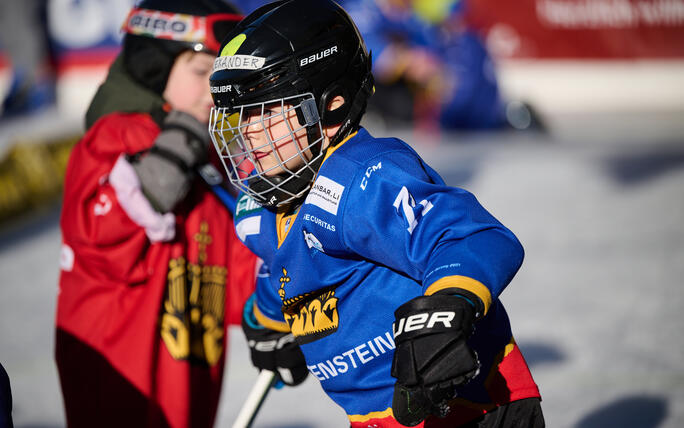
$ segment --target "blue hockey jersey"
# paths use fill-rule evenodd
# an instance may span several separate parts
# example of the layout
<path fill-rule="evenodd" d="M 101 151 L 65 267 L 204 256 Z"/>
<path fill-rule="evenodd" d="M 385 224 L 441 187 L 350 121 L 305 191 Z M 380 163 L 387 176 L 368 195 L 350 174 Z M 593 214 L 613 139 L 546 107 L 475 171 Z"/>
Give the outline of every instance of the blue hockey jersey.
<path fill-rule="evenodd" d="M 391 403 L 395 379 L 390 374 L 394 345 L 392 326 L 395 309 L 410 299 L 448 288 L 461 288 L 479 297 L 485 308 L 484 316 L 478 320 L 469 343 L 478 354 L 482 367 L 479 375 L 459 391 L 460 403 L 480 413 L 497 404 L 538 395 L 538 390 L 513 340 L 507 315 L 497 297 L 512 279 L 523 259 L 523 250 L 515 236 L 480 205 L 470 192 L 448 186 L 406 143 L 394 138 L 376 139 L 363 128 L 328 151 L 313 185 L 302 205 L 293 214 L 277 213 L 262 208 L 247 195 L 240 195 L 236 210 L 236 229 L 241 240 L 262 259 L 270 270 L 257 287 L 254 311 L 259 323 L 276 330 L 293 332 L 304 353 L 310 373 L 317 378 L 328 395 L 345 410 L 353 424 L 392 419 Z M 519 362 L 503 364 L 506 357 L 517 358 Z M 510 375 L 501 372 L 509 366 Z"/>

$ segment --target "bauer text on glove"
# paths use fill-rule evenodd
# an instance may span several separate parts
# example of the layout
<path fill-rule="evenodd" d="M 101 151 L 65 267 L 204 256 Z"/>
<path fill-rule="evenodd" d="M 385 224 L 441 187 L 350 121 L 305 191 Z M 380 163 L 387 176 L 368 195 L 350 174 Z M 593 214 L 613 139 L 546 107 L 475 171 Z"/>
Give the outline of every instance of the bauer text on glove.
<path fill-rule="evenodd" d="M 467 345 L 466 340 L 472 332 L 475 313 L 473 305 L 461 297 L 449 295 L 434 295 L 417 297 L 400 306 L 395 312 L 394 334 L 396 346 L 390 375 L 396 378 L 392 407 L 394 416 L 402 425 L 415 426 L 430 415 L 444 417 L 448 412 L 448 401 L 456 396 L 456 387 L 464 384 L 476 376 L 479 370 L 479 364 L 476 353 Z"/>

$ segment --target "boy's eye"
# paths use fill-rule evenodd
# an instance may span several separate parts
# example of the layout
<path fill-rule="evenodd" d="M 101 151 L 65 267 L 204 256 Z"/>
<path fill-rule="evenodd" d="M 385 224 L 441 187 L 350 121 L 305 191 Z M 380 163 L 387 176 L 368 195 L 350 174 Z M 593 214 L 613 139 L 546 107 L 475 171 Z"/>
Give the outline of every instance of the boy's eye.
<path fill-rule="evenodd" d="M 257 121 L 281 114 L 281 110 L 280 107 L 268 108 L 263 109 L 259 107 L 251 108 L 242 110 L 242 122 L 253 122 Z"/>
<path fill-rule="evenodd" d="M 258 119 L 261 113 L 260 109 L 255 108 L 253 109 L 244 109 L 242 112 L 242 120 L 244 121 L 248 120 L 252 118 Z"/>

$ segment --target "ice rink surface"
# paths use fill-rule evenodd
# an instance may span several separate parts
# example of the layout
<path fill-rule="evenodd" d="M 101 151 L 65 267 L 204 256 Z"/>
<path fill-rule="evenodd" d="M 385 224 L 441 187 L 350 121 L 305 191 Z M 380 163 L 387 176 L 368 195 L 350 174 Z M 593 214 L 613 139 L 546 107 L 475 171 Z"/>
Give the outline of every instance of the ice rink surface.
<path fill-rule="evenodd" d="M 681 115 L 634 115 L 561 117 L 551 122 L 551 134 L 519 133 L 454 134 L 429 137 L 391 130 L 414 146 L 448 183 L 472 191 L 484 206 L 518 235 L 526 250 L 524 266 L 500 297 L 509 312 L 516 338 L 541 389 L 547 426 L 553 428 L 681 428 L 684 424 L 684 156 L 684 126 Z M 59 207 L 25 218 L 0 232 L 0 359 L 10 375 L 14 397 L 14 421 L 17 428 L 48 428 L 65 426 L 52 348 L 60 234 L 58 227 Z M 344 414 L 324 395 L 317 381 L 311 377 L 300 387 L 272 391 L 257 418 L 254 427 L 321 428 L 349 426 Z M 242 333 L 232 328 L 228 370 L 216 427 L 229 427 L 258 374 L 251 366 Z M 390 131 L 379 126 L 370 130 L 379 136 L 390 135 Z"/>

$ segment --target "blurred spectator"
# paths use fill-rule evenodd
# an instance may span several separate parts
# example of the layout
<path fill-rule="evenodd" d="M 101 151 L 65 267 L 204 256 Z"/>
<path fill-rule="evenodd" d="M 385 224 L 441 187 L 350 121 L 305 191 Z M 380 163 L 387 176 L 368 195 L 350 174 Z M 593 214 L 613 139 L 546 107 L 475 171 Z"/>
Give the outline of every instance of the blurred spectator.
<path fill-rule="evenodd" d="M 68 427 L 212 428 L 218 406 L 226 354 L 228 324 L 239 322 L 244 302 L 253 289 L 257 259 L 237 239 L 232 219 L 232 211 L 221 202 L 230 198 L 221 176 L 212 164 L 207 124 L 212 103 L 208 82 L 221 39 L 241 18 L 234 7 L 220 0 L 145 0 L 132 10 L 125 22 L 123 46 L 86 113 L 86 133 L 72 150 L 65 176 L 63 206 L 60 223 L 62 239 L 56 321 L 55 353 Z"/>
<path fill-rule="evenodd" d="M 53 105 L 55 101 L 55 80 L 50 60 L 46 27 L 46 0 L 29 0 L 13 1 L 5 0 L 0 3 L 0 49 L 8 56 L 12 70 L 11 81 L 0 110 L 0 119 L 34 112 Z"/>
<path fill-rule="evenodd" d="M 500 96 L 493 63 L 480 37 L 464 23 L 464 1 L 455 0 L 340 0 L 341 5 L 348 11 L 357 24 L 373 57 L 373 68 L 378 96 L 371 98 L 369 109 L 389 120 L 412 121 L 417 128 L 426 130 L 445 129 L 492 129 L 507 126 L 504 104 Z"/>

